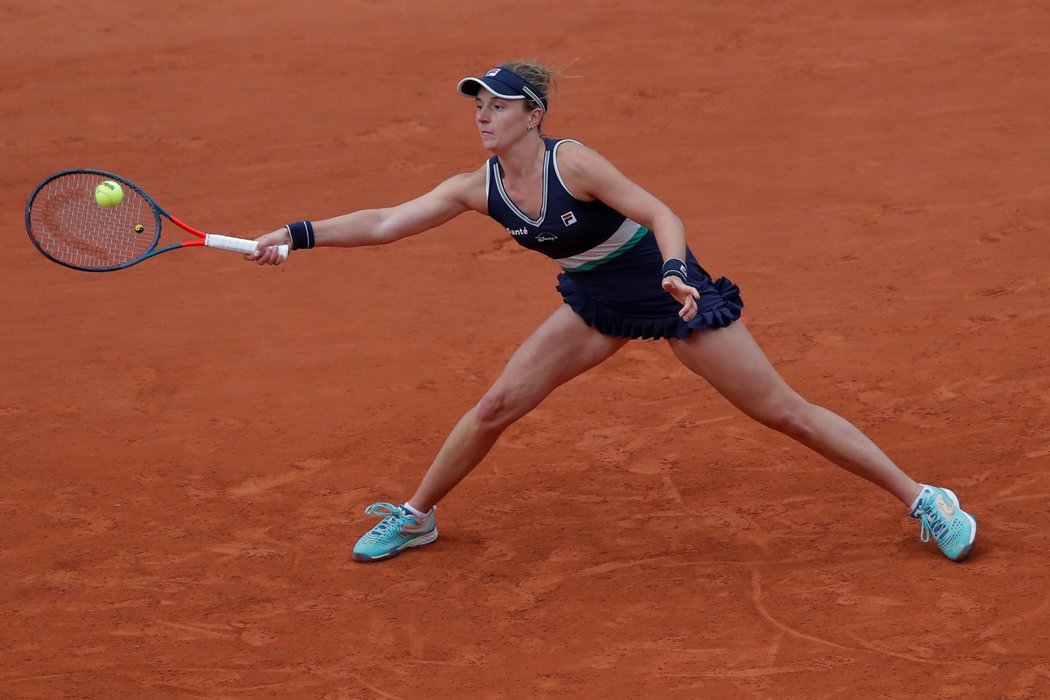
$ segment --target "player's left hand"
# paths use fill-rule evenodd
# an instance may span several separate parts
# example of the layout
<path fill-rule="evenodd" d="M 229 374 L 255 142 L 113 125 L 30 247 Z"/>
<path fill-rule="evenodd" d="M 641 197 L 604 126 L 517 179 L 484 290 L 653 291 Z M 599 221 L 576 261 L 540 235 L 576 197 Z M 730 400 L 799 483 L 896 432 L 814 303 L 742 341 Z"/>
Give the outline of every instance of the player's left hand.
<path fill-rule="evenodd" d="M 662 281 L 662 288 L 674 297 L 682 306 L 679 315 L 682 320 L 687 322 L 693 319 L 698 313 L 697 301 L 700 297 L 700 294 L 696 288 L 688 285 L 677 276 L 667 276 Z"/>

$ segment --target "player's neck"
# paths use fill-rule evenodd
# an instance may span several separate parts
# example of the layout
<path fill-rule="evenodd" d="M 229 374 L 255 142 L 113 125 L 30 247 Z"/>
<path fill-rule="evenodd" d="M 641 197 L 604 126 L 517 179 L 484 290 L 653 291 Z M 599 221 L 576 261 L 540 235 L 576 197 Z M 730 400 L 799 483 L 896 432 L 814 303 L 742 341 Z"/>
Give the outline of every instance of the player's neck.
<path fill-rule="evenodd" d="M 497 154 L 504 173 L 504 178 L 523 179 L 542 171 L 546 148 L 543 139 L 537 135 L 529 133 L 505 153 Z"/>

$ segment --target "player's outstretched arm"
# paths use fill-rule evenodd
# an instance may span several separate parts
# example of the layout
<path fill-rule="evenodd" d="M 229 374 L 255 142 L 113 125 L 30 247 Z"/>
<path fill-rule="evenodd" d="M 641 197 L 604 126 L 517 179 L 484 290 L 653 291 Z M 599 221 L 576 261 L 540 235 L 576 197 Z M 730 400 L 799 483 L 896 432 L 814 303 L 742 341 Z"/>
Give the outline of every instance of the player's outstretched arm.
<path fill-rule="evenodd" d="M 467 211 L 485 211 L 484 172 L 483 168 L 476 171 L 452 176 L 424 195 L 392 207 L 360 210 L 329 219 L 310 222 L 311 246 L 352 247 L 387 244 L 434 228 Z M 259 251 L 246 257 L 261 264 L 280 264 L 273 247 L 293 243 L 293 236 L 287 226 L 258 237 Z"/>

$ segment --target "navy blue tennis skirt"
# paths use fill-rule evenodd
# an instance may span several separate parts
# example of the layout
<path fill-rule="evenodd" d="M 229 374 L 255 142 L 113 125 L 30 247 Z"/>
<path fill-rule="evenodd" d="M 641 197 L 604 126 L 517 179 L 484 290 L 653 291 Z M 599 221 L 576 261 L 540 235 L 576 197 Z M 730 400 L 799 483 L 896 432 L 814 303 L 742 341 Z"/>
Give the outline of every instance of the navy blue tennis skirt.
<path fill-rule="evenodd" d="M 727 326 L 740 317 L 744 304 L 738 287 L 724 276 L 714 281 L 700 265 L 691 251 L 687 251 L 687 283 L 699 290 L 698 313 L 690 322 L 682 321 L 678 314 L 682 306 L 661 287 L 662 257 L 651 231 L 630 250 L 595 269 L 581 272 L 564 272 L 559 275 L 557 288 L 566 303 L 589 325 L 605 335 L 635 339 L 687 338 L 692 332 Z"/>

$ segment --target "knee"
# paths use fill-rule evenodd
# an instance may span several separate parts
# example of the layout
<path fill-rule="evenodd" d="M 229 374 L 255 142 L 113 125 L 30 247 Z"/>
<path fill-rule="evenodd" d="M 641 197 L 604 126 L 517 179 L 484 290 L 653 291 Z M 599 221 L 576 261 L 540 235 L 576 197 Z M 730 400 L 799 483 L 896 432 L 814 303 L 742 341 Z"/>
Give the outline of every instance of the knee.
<path fill-rule="evenodd" d="M 514 393 L 505 389 L 493 388 L 488 391 L 477 404 L 476 411 L 476 420 L 483 429 L 500 430 L 504 429 L 528 411 L 522 407 L 522 402 L 516 397 Z"/>
<path fill-rule="evenodd" d="M 812 405 L 803 401 L 770 407 L 754 416 L 756 420 L 768 427 L 796 440 L 804 442 L 813 434 Z"/>

